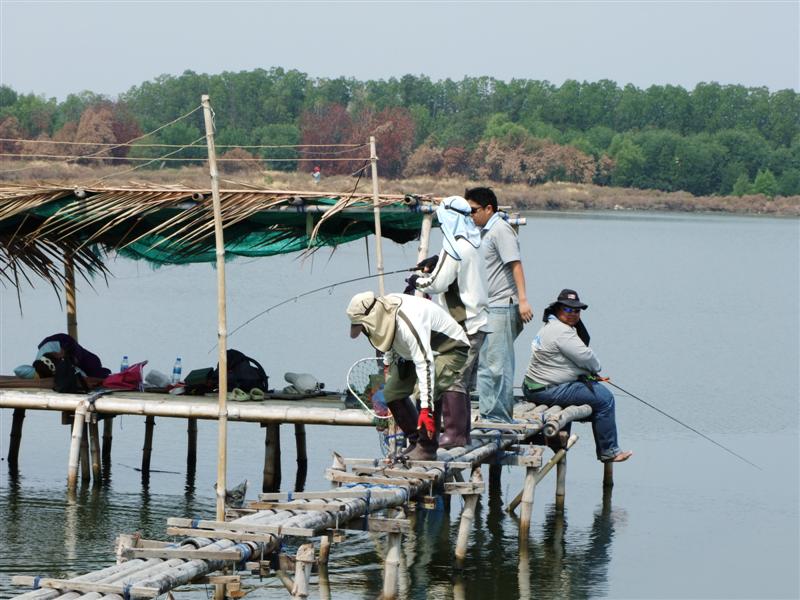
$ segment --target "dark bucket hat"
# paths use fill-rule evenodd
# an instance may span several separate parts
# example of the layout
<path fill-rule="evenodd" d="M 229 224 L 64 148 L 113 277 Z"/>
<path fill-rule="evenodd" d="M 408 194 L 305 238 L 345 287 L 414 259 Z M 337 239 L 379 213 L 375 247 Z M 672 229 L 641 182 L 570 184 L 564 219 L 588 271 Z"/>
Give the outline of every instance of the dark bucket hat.
<path fill-rule="evenodd" d="M 587 309 L 588 305 L 580 301 L 579 295 L 576 291 L 569 289 L 563 289 L 559 294 L 555 304 L 560 304 L 569 307 L 579 309 Z"/>

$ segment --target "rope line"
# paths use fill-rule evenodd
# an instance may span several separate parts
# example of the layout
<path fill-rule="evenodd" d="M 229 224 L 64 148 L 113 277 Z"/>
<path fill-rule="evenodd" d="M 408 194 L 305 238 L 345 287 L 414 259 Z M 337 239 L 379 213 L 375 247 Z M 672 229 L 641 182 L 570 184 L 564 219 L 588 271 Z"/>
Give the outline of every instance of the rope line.
<path fill-rule="evenodd" d="M 132 144 L 131 142 L 150 135 L 159 129 L 124 143 L 98 142 L 90 142 L 64 141 L 33 139 L 15 138 L 0 138 L 0 142 L 15 142 L 39 144 L 80 145 L 85 145 L 90 144 L 96 146 L 121 147 L 180 147 L 180 144 L 164 144 L 160 143 L 148 144 Z M 287 148 L 346 147 L 351 149 L 355 149 L 368 146 L 365 142 L 361 144 L 291 144 L 269 145 L 216 145 L 217 148 L 268 149 Z M 341 152 L 345 152 L 350 150 L 342 150 Z"/>
<path fill-rule="evenodd" d="M 161 160 L 184 149 L 192 147 L 198 142 L 196 141 L 186 145 L 182 146 L 177 150 L 157 158 L 100 156 L 96 153 L 85 155 L 68 155 L 8 153 L 0 153 L 0 157 L 37 158 L 64 160 L 68 162 L 78 160 L 121 161 L 136 162 Z M 363 157 L 352 157 L 332 158 L 328 157 L 266 158 L 257 157 L 247 158 L 227 158 L 217 157 L 216 162 L 328 162 L 370 160 Z M 171 161 L 186 162 L 191 161 L 195 162 L 208 160 L 206 156 L 199 158 L 180 157 L 165 159 Z M 97 145 L 90 143 L 85 143 L 81 145 Z M 206 139 L 204 135 L 200 140 Z"/>

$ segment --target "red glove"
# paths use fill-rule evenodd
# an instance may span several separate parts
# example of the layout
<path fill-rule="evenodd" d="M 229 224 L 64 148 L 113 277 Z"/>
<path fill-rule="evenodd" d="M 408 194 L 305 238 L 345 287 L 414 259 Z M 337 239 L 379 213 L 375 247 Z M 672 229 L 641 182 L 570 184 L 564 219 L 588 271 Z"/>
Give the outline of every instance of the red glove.
<path fill-rule="evenodd" d="M 418 421 L 418 430 L 422 430 L 426 434 L 429 439 L 433 439 L 435 430 L 435 426 L 432 411 L 427 407 L 421 409 Z"/>

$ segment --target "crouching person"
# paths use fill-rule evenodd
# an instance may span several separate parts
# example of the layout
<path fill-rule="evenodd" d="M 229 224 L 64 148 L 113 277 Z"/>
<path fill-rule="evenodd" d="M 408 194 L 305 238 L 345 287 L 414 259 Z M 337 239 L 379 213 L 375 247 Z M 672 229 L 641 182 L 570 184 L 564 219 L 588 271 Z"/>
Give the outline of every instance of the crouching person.
<path fill-rule="evenodd" d="M 371 292 L 363 292 L 352 298 L 346 311 L 351 323 L 351 337 L 356 338 L 362 332 L 377 350 L 384 352 L 384 362 L 388 369 L 384 397 L 396 423 L 410 442 L 404 453 L 405 457 L 412 460 L 435 460 L 439 443 L 438 434 L 441 421 L 441 403 L 443 394 L 460 394 L 466 397 L 462 376 L 470 343 L 463 329 L 444 309 L 426 299 L 400 294 L 389 294 L 377 297 Z M 448 438 L 466 439 L 470 425 L 468 417 L 445 425 Z M 419 412 L 411 398 L 414 387 L 418 385 L 420 408 Z"/>
<path fill-rule="evenodd" d="M 563 289 L 555 301 L 545 309 L 543 317 L 544 325 L 535 336 L 532 345 L 532 356 L 523 385 L 523 393 L 527 401 L 552 406 L 590 405 L 592 409 L 591 422 L 598 460 L 605 462 L 620 462 L 632 457 L 632 452 L 622 451 L 618 445 L 614 396 L 607 388 L 593 378 L 602 368 L 589 344 L 589 334 L 581 319 L 581 311 L 588 307 L 574 290 Z"/>

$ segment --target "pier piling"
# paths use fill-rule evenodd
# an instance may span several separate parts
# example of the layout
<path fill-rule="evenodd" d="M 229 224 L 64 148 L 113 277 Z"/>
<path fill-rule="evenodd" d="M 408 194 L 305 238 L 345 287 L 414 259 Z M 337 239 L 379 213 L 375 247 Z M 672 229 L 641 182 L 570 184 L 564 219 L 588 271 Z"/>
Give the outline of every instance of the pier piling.
<path fill-rule="evenodd" d="M 114 415 L 106 415 L 103 420 L 102 458 L 103 478 L 109 478 L 111 473 L 111 452 L 113 437 L 113 431 Z"/>
<path fill-rule="evenodd" d="M 280 441 L 280 425 L 277 423 L 266 423 L 265 448 L 265 460 L 263 474 L 262 493 L 279 492 L 281 480 L 281 464 Z"/>
<path fill-rule="evenodd" d="M 308 465 L 305 424 L 294 424 L 295 433 L 297 470 L 295 482 L 294 491 L 299 492 L 303 492 L 306 482 Z"/>
<path fill-rule="evenodd" d="M 23 424 L 25 416 L 25 409 L 16 408 L 13 412 L 12 422 L 9 440 L 8 462 L 9 468 L 13 471 L 18 471 L 18 463 L 19 451 L 21 443 Z"/>
<path fill-rule="evenodd" d="M 149 480 L 152 450 L 153 432 L 155 424 L 155 417 L 147 415 L 145 423 L 145 434 L 142 459 L 141 468 L 142 482 L 146 484 Z"/>

